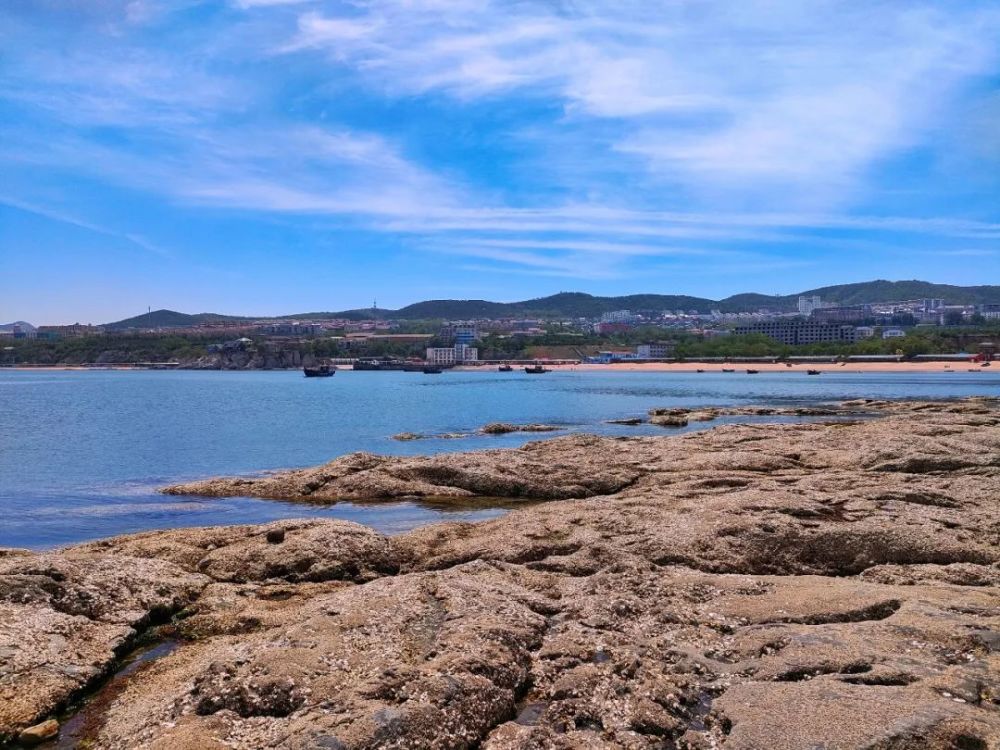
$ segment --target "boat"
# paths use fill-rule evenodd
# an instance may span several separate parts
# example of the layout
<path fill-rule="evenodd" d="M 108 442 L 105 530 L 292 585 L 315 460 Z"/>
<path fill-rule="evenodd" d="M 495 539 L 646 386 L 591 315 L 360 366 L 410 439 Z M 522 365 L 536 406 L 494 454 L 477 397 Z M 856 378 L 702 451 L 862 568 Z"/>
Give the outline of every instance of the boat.
<path fill-rule="evenodd" d="M 304 376 L 308 378 L 313 377 L 330 377 L 334 375 L 336 371 L 336 367 L 331 366 L 327 364 L 322 364 L 311 367 L 303 367 Z"/>
<path fill-rule="evenodd" d="M 384 358 L 366 358 L 354 360 L 353 369 L 357 371 L 401 371 L 418 372 L 422 370 L 423 363 L 398 359 Z"/>
<path fill-rule="evenodd" d="M 511 372 L 513 369 L 511 365 L 504 363 L 506 364 L 501 364 L 498 368 L 499 373 L 500 372 Z"/>
<path fill-rule="evenodd" d="M 425 374 L 441 374 L 444 370 L 438 366 L 424 366 L 421 371 Z"/>
<path fill-rule="evenodd" d="M 699 373 L 703 373 L 706 371 L 703 369 L 699 369 L 701 368 L 695 370 L 697 371 L 695 372 Z"/>
<path fill-rule="evenodd" d="M 379 371 L 388 369 L 386 361 L 375 359 L 356 359 L 353 364 L 353 369 L 356 371 Z"/>
<path fill-rule="evenodd" d="M 807 371 L 807 375 L 820 375 L 821 371 L 820 370 L 812 369 L 808 369 Z"/>
<path fill-rule="evenodd" d="M 540 364 L 538 364 L 531 366 L 526 366 L 524 370 L 526 374 L 542 374 L 550 372 L 550 371 Z"/>
<path fill-rule="evenodd" d="M 754 369 L 746 369 L 746 374 L 758 374 L 760 370 Z"/>
<path fill-rule="evenodd" d="M 736 369 L 732 368 L 722 368 L 722 372 L 727 373 L 734 373 Z"/>

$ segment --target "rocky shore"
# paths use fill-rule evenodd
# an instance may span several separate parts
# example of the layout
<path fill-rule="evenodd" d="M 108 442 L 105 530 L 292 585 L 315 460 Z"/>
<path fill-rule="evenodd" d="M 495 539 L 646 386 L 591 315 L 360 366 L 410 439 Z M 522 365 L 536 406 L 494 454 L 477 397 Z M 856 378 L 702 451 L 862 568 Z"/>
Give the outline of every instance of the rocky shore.
<path fill-rule="evenodd" d="M 855 403 L 834 411 L 840 421 L 806 424 L 732 424 L 674 436 L 609 438 L 576 435 L 531 443 L 521 448 L 416 459 L 353 454 L 316 468 L 249 478 L 217 479 L 169 488 L 171 494 L 248 495 L 319 502 L 417 497 L 523 500 L 531 504 L 489 522 L 437 524 L 391 538 L 347 521 L 288 521 L 259 526 L 172 530 L 119 537 L 50 553 L 0 552 L 0 742 L 33 742 L 68 703 L 96 688 L 141 636 L 166 627 L 180 645 L 161 659 L 147 663 L 103 699 L 87 730 L 88 747 L 113 749 L 294 748 L 475 748 L 509 750 L 588 748 L 770 750 L 997 750 L 1000 746 L 1000 400 L 974 399 L 940 403 Z"/>

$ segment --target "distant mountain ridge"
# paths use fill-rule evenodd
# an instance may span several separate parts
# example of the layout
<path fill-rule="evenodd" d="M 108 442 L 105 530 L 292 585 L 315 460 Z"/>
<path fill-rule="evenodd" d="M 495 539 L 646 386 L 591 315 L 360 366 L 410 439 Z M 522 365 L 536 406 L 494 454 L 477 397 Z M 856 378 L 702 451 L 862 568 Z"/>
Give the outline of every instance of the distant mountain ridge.
<path fill-rule="evenodd" d="M 738 294 L 719 300 L 682 295 L 640 294 L 612 297 L 604 297 L 575 292 L 564 292 L 546 297 L 511 303 L 502 303 L 483 300 L 432 300 L 415 303 L 396 310 L 382 309 L 359 309 L 336 312 L 311 312 L 268 318 L 257 318 L 209 313 L 187 314 L 169 310 L 159 310 L 108 324 L 110 329 L 177 327 L 194 326 L 211 322 L 259 320 L 348 318 L 352 319 L 391 318 L 411 320 L 430 319 L 469 319 L 489 317 L 594 317 L 616 310 L 690 310 L 705 313 L 715 309 L 730 313 L 755 311 L 762 308 L 778 311 L 795 311 L 799 295 L 820 295 L 824 301 L 839 305 L 851 305 L 928 298 L 941 298 L 952 304 L 1000 304 L 1000 285 L 958 286 L 919 281 L 874 281 L 823 287 L 789 295 L 770 296 L 757 293 Z"/>
<path fill-rule="evenodd" d="M 8 332 L 13 331 L 15 327 L 16 327 L 23 331 L 28 332 L 35 331 L 37 327 L 25 321 L 15 321 L 10 323 L 0 324 L 0 331 Z"/>

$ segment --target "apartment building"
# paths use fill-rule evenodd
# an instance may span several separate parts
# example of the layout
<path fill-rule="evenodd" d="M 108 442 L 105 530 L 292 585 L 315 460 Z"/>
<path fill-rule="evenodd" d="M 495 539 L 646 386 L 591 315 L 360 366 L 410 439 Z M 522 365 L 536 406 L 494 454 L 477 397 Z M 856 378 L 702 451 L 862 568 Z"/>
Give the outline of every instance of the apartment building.
<path fill-rule="evenodd" d="M 855 326 L 845 325 L 835 325 L 809 321 L 774 320 L 757 322 L 735 328 L 734 335 L 763 334 L 783 344 L 790 345 L 801 345 L 825 342 L 838 342 L 851 343 L 856 340 Z"/>

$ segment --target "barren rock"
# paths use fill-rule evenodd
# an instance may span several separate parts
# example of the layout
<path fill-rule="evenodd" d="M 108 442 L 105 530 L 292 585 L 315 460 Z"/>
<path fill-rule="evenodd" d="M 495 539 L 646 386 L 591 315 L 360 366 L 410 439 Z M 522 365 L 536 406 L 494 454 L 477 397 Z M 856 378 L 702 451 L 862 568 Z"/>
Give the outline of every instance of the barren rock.
<path fill-rule="evenodd" d="M 438 524 L 390 538 L 348 522 L 306 521 L 215 529 L 183 529 L 121 537 L 57 553 L 0 559 L 0 724 L 7 737 L 47 717 L 71 693 L 114 662 L 116 650 L 162 601 L 184 606 L 179 649 L 148 666 L 111 699 L 88 741 L 97 749 L 308 748 L 661 749 L 997 750 L 1000 746 L 1000 432 L 1000 408 L 994 399 L 941 402 L 862 402 L 844 411 L 879 413 L 879 418 L 829 424 L 740 424 L 668 437 L 617 438 L 565 437 L 513 449 L 413 459 L 354 454 L 318 468 L 254 478 L 219 479 L 171 490 L 325 501 L 424 494 L 545 500 L 487 522 Z"/>
<path fill-rule="evenodd" d="M 40 744 L 59 735 L 59 723 L 55 720 L 50 719 L 41 723 L 25 729 L 18 734 L 18 741 L 25 746 L 32 746 Z"/>
<path fill-rule="evenodd" d="M 491 423 L 481 427 L 480 432 L 484 434 L 505 434 L 517 432 L 548 432 L 557 431 L 562 428 L 555 426 L 543 424 L 522 424 L 500 423 Z"/>

